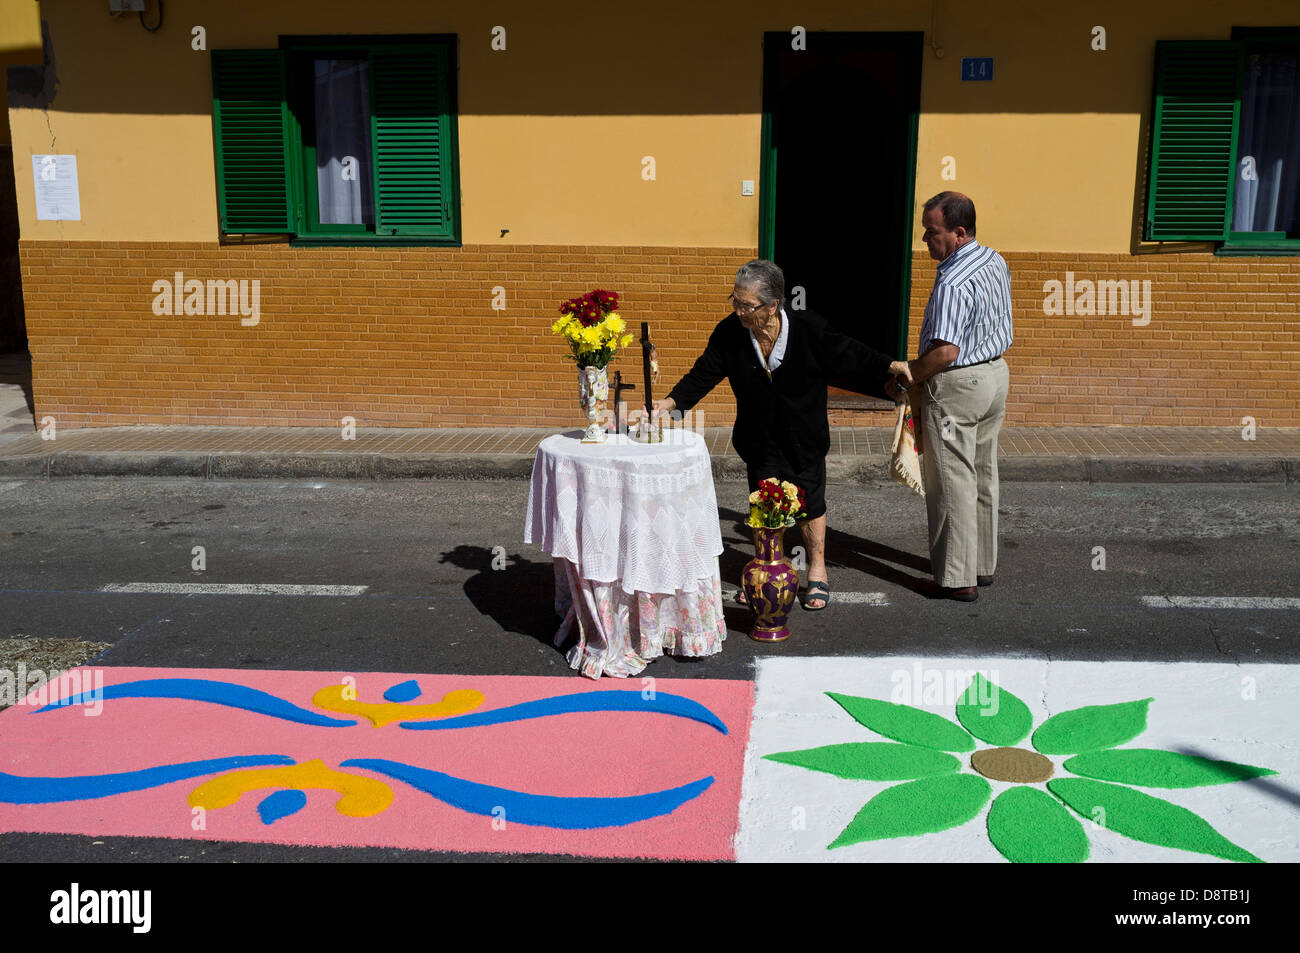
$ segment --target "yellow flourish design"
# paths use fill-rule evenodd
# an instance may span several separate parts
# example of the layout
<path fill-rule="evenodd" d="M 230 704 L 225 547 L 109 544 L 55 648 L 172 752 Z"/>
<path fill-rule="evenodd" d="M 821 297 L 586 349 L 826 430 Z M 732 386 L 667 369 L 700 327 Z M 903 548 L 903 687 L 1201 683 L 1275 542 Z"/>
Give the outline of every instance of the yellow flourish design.
<path fill-rule="evenodd" d="M 322 760 L 317 759 L 297 765 L 231 771 L 211 779 L 195 788 L 188 797 L 189 806 L 207 810 L 229 806 L 237 802 L 244 793 L 265 788 L 296 789 L 329 789 L 341 794 L 334 807 L 341 814 L 351 817 L 369 817 L 386 810 L 395 798 L 390 786 L 374 778 L 337 771 L 326 766 Z"/>
<path fill-rule="evenodd" d="M 470 689 L 458 690 L 447 693 L 439 703 L 415 704 L 391 702 L 371 703 L 345 698 L 344 693 L 350 686 L 334 684 L 321 689 L 312 697 L 313 705 L 329 711 L 366 717 L 377 729 L 395 721 L 448 717 L 465 713 L 479 707 L 485 699 L 483 693 Z"/>

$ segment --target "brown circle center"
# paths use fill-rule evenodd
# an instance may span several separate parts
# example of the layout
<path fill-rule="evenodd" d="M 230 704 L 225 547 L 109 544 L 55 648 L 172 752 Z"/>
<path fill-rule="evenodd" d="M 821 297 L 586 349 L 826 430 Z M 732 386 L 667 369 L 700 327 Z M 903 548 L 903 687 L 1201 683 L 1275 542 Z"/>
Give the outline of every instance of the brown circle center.
<path fill-rule="evenodd" d="M 1036 752 L 1019 748 L 1001 747 L 979 750 L 972 755 L 971 764 L 975 771 L 989 779 L 1010 782 L 1025 783 L 1046 781 L 1053 776 L 1054 766 L 1050 759 Z"/>

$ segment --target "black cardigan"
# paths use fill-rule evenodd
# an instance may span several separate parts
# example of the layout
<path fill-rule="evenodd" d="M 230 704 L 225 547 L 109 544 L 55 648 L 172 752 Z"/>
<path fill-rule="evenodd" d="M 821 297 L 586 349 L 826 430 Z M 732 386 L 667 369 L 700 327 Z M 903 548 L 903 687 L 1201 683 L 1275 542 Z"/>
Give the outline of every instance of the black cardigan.
<path fill-rule="evenodd" d="M 791 310 L 787 301 L 784 309 L 790 324 L 786 350 L 780 365 L 769 379 L 747 331 L 734 312 L 717 324 L 702 355 L 669 394 L 681 412 L 689 411 L 726 376 L 735 396 L 738 410 L 731 440 L 738 454 L 748 464 L 761 465 L 769 451 L 777 448 L 796 468 L 826 456 L 831 445 L 827 412 L 827 383 L 829 379 L 850 381 L 854 389 L 883 397 L 892 359 L 858 341 L 831 330 L 825 319 L 812 312 Z"/>

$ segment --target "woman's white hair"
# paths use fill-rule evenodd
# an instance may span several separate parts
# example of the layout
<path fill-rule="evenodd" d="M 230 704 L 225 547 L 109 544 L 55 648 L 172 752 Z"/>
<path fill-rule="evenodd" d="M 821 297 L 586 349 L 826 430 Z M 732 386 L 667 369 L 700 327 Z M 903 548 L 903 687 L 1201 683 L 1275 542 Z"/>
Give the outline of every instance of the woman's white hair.
<path fill-rule="evenodd" d="M 771 260 L 755 259 L 740 267 L 736 273 L 735 286 L 756 294 L 762 304 L 766 305 L 783 300 L 785 287 L 783 270 Z"/>

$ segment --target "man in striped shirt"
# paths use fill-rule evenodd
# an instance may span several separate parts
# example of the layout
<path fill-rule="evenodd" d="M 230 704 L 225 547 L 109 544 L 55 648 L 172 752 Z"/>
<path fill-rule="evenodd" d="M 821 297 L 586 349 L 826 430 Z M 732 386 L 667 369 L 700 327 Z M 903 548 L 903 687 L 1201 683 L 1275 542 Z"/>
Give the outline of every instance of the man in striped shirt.
<path fill-rule="evenodd" d="M 1009 272 L 1005 260 L 995 251 L 976 242 L 974 202 L 961 193 L 945 191 L 926 201 L 923 211 L 924 238 L 932 257 L 940 262 L 924 316 L 919 345 L 919 358 L 908 363 L 921 394 L 919 413 L 923 436 L 923 459 L 932 570 L 941 596 L 974 602 L 980 586 L 992 585 L 997 559 L 998 486 L 997 441 L 1005 410 L 1009 373 L 1001 354 L 1013 343 Z M 897 384 L 890 384 L 890 396 L 900 396 Z"/>

